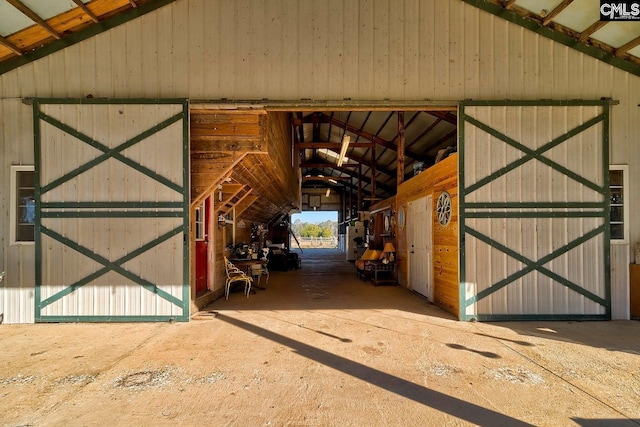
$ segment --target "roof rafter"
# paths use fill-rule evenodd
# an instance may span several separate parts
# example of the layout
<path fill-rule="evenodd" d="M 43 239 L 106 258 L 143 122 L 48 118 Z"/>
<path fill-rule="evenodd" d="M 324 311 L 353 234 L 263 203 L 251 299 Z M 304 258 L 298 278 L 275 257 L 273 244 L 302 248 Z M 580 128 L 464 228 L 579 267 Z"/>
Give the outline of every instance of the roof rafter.
<path fill-rule="evenodd" d="M 18 0 L 5 0 L 10 4 L 38 25 L 44 29 L 52 36 L 57 40 L 61 40 L 61 35 L 54 29 L 43 19 L 29 8 L 25 4 Z"/>
<path fill-rule="evenodd" d="M 545 26 L 549 25 L 556 16 L 558 15 L 571 4 L 574 0 L 563 0 L 559 5 L 555 7 L 552 11 L 545 16 L 544 15 L 543 25 Z"/>
<path fill-rule="evenodd" d="M 634 48 L 640 45 L 640 37 L 637 37 L 616 49 L 616 55 L 619 55 L 625 53 Z"/>
<path fill-rule="evenodd" d="M 593 40 L 588 43 L 583 41 L 581 33 L 556 22 L 551 23 L 547 26 L 542 25 L 543 18 L 511 3 L 509 9 L 501 0 L 460 0 L 462 1 L 534 32 L 542 36 L 569 47 L 634 75 L 640 76 L 640 59 L 633 57 L 621 57 L 615 54 L 615 48 L 604 43 Z"/>
<path fill-rule="evenodd" d="M 586 29 L 581 32 L 579 36 L 580 41 L 585 41 L 594 33 L 606 25 L 606 24 L 611 21 L 597 21 L 592 24 Z"/>
<path fill-rule="evenodd" d="M 20 56 L 24 54 L 24 52 L 5 38 L 6 37 L 0 36 L 0 45 L 1 45 L 7 48 L 17 55 Z"/>
<path fill-rule="evenodd" d="M 84 4 L 82 0 L 73 0 L 74 3 L 88 16 L 96 23 L 99 23 L 99 20 L 95 14 Z"/>

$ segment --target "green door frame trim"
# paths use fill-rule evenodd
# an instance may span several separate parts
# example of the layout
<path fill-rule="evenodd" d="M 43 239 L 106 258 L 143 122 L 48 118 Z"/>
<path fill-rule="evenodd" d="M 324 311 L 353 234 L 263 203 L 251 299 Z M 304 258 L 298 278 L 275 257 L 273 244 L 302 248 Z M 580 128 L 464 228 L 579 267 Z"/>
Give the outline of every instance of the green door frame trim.
<path fill-rule="evenodd" d="M 182 232 L 182 226 L 177 227 L 138 248 L 117 260 L 112 262 L 105 258 L 94 253 L 94 252 L 72 240 L 67 238 L 56 232 L 41 225 L 41 232 L 59 242 L 105 267 L 77 281 L 61 291 L 46 299 L 40 302 L 41 309 L 69 294 L 110 271 L 114 271 L 134 282 L 151 292 L 170 302 L 179 307 L 182 307 L 182 301 L 167 292 L 160 289 L 154 284 L 133 273 L 129 272 L 120 266 L 131 260 L 161 243 Z"/>
<path fill-rule="evenodd" d="M 189 181 L 189 101 L 185 99 L 142 99 L 30 98 L 27 103 L 32 103 L 34 119 L 35 193 L 36 211 L 35 234 L 36 257 L 35 322 L 130 322 L 185 321 L 189 321 L 190 297 Z M 95 202 L 41 202 L 41 195 L 77 176 L 109 158 L 114 158 L 182 195 L 181 202 L 162 201 L 152 202 L 137 201 Z M 112 149 L 42 112 L 39 106 L 47 104 L 79 105 L 83 104 L 98 105 L 138 104 L 143 105 L 179 105 L 183 108 L 176 114 Z M 113 271 L 127 278 L 150 292 L 182 309 L 182 315 L 81 315 L 62 315 L 42 316 L 42 309 L 110 271 Z M 41 223 L 42 218 L 182 218 L 181 224 L 113 262 L 48 228 Z M 45 186 L 40 186 L 41 152 L 41 121 L 47 122 L 76 138 L 104 153 Z M 119 153 L 125 149 L 181 120 L 182 152 L 183 157 L 182 184 L 177 184 Z M 179 233 L 183 233 L 182 290 L 180 298 L 170 294 L 152 283 L 120 266 Z M 103 268 L 79 280 L 57 293 L 42 301 L 41 287 L 42 279 L 42 233 L 100 264 Z"/>
<path fill-rule="evenodd" d="M 46 122 L 97 149 L 105 153 L 84 164 L 48 184 L 40 189 L 40 193 L 43 194 L 57 187 L 110 158 L 114 158 L 168 187 L 177 192 L 183 191 L 182 186 L 173 182 L 159 174 L 124 156 L 121 152 L 142 141 L 148 137 L 166 128 L 172 124 L 180 120 L 184 120 L 184 112 L 181 112 L 150 128 L 112 149 L 46 114 L 39 112 L 37 118 Z"/>
<path fill-rule="evenodd" d="M 617 103 L 608 99 L 601 100 L 539 101 L 462 101 L 459 105 L 459 181 L 460 185 L 459 198 L 459 300 L 459 320 L 501 321 L 510 320 L 611 320 L 610 226 L 609 151 L 609 128 L 610 106 Z M 513 106 L 523 107 L 530 106 L 597 106 L 602 108 L 602 113 L 547 143 L 534 151 L 467 114 L 465 106 L 500 106 L 504 107 Z M 520 315 L 498 314 L 467 314 L 467 308 L 534 270 L 606 308 L 604 314 L 526 314 Z M 532 159 L 537 160 L 604 196 L 602 202 L 547 202 L 543 203 L 527 202 L 512 203 L 504 202 L 478 202 L 466 203 L 465 199 L 469 194 Z M 466 218 L 602 218 L 603 224 L 536 261 L 529 259 L 491 238 L 466 225 Z M 543 267 L 546 263 L 599 235 L 604 235 L 603 253 L 605 284 L 605 297 L 598 296 L 563 277 Z M 524 153 L 523 157 L 503 167 L 465 188 L 465 148 L 466 122 L 478 128 Z M 602 160 L 603 186 L 599 185 L 544 157 L 543 153 L 599 123 L 602 123 Z M 525 265 L 525 267 L 468 298 L 466 294 L 466 235 L 470 235 Z M 479 211 L 484 209 L 502 209 L 505 211 Z"/>

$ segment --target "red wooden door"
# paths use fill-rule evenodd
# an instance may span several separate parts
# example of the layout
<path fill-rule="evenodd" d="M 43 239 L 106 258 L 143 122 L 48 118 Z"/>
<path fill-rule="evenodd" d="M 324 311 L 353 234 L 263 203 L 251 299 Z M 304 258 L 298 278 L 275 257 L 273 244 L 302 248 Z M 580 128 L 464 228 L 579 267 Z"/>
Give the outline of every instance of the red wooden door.
<path fill-rule="evenodd" d="M 210 198 L 207 198 L 202 205 L 196 208 L 195 218 L 196 228 L 195 256 L 196 268 L 196 278 L 195 282 L 197 295 L 207 290 L 208 286 L 208 248 L 210 235 L 209 231 L 210 223 L 209 218 Z"/>

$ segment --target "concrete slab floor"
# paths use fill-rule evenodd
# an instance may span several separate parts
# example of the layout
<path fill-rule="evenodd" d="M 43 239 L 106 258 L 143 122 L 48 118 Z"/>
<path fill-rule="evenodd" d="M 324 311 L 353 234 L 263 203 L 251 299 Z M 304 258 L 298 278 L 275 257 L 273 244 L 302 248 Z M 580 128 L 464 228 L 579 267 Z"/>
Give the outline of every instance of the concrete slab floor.
<path fill-rule="evenodd" d="M 375 287 L 356 278 L 353 263 L 347 263 L 339 251 L 304 250 L 301 270 L 272 273 L 267 287 L 246 298 L 240 291 L 232 293 L 229 300 L 219 299 L 188 323 L 0 325 L 0 426 L 118 426 L 122 425 L 189 426 L 528 426 L 640 426 L 640 322 L 555 322 L 473 323 L 460 322 L 403 287 Z"/>

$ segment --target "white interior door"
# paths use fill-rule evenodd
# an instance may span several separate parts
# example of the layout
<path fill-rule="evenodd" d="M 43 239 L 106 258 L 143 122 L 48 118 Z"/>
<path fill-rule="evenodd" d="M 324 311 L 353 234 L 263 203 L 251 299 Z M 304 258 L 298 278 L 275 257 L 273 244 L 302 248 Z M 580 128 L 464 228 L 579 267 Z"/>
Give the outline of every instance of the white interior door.
<path fill-rule="evenodd" d="M 433 301 L 433 288 L 431 276 L 432 266 L 432 228 L 431 224 L 432 220 L 431 212 L 432 196 L 427 196 L 408 203 L 407 226 L 407 230 L 409 254 L 409 284 L 410 288 Z"/>

